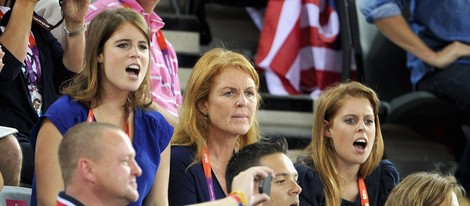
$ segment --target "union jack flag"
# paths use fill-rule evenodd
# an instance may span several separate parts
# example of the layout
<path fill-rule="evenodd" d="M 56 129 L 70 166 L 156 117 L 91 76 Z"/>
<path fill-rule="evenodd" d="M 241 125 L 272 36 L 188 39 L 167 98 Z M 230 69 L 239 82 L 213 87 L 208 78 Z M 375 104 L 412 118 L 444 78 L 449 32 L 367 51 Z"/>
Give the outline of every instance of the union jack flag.
<path fill-rule="evenodd" d="M 256 65 L 260 72 L 264 72 L 270 94 L 283 95 L 308 94 L 314 96 L 319 95 L 323 89 L 332 84 L 341 81 L 341 65 L 342 55 L 339 34 L 340 27 L 338 14 L 335 10 L 334 0 L 270 0 L 266 8 L 264 20 L 259 42 L 256 60 Z M 352 66 L 351 76 L 355 75 L 356 66 Z"/>

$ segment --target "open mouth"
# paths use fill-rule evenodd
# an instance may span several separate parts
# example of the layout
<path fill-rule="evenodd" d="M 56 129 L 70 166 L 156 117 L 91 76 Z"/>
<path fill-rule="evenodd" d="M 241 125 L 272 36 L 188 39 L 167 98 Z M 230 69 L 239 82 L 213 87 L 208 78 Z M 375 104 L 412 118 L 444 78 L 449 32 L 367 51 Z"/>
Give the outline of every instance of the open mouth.
<path fill-rule="evenodd" d="M 132 75 L 138 76 L 140 72 L 140 67 L 137 65 L 133 64 L 126 68 L 126 72 Z"/>
<path fill-rule="evenodd" d="M 298 206 L 299 204 L 299 202 L 295 202 L 291 204 L 289 205 L 291 206 Z"/>
<path fill-rule="evenodd" d="M 365 139 L 361 138 L 353 142 L 354 147 L 362 150 L 365 149 L 367 145 L 367 141 Z"/>

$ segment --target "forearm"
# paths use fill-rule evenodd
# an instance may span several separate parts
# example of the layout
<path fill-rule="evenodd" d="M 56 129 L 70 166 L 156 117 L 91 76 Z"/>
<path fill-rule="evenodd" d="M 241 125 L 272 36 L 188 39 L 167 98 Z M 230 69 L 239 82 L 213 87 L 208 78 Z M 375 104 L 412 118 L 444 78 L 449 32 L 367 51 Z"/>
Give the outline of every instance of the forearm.
<path fill-rule="evenodd" d="M 35 155 L 35 161 L 41 164 L 36 164 L 35 167 L 36 183 L 37 199 L 38 205 L 45 205 L 43 206 L 55 205 L 56 198 L 59 191 L 64 190 L 64 184 L 61 175 L 58 158 L 58 149 L 62 136 L 55 126 L 50 120 L 46 119 L 42 124 L 38 134 Z"/>
<path fill-rule="evenodd" d="M 83 68 L 84 61 L 85 45 L 85 32 L 81 32 L 84 28 L 84 21 L 76 23 L 66 22 L 66 30 L 72 33 L 78 31 L 78 34 L 74 35 L 66 35 L 66 41 L 64 51 L 63 62 L 66 67 L 72 72 L 79 73 Z"/>
<path fill-rule="evenodd" d="M 22 62 L 25 60 L 28 46 L 29 39 L 29 35 L 31 30 L 32 20 L 35 3 L 35 1 L 16 1 L 14 8 L 12 10 L 10 18 L 4 32 L 0 37 L 0 43 L 12 53 L 15 58 Z"/>
<path fill-rule="evenodd" d="M 0 191 L 3 189 L 4 183 L 3 177 L 1 171 L 0 172 Z"/>
<path fill-rule="evenodd" d="M 435 68 L 443 69 L 454 62 L 454 61 L 462 56 L 470 56 L 470 46 L 457 41 L 451 42 L 439 51 L 434 51 L 423 42 L 410 28 L 405 20 L 401 15 L 388 18 L 380 19 L 374 22 L 382 33 L 393 42 L 399 46 Z"/>
<path fill-rule="evenodd" d="M 152 186 L 151 190 L 145 199 L 144 205 L 148 206 L 150 205 L 167 206 L 169 205 L 168 200 L 168 191 L 170 167 L 170 161 L 171 147 L 169 144 L 166 149 L 161 153 L 161 160 L 156 175 L 155 180 Z"/>
<path fill-rule="evenodd" d="M 412 53 L 412 54 L 426 62 L 435 57 L 435 52 L 430 49 L 411 29 L 406 21 L 403 16 L 395 16 L 393 17 L 385 18 L 376 20 L 374 23 L 378 28 L 386 37 L 399 46 L 408 52 Z"/>

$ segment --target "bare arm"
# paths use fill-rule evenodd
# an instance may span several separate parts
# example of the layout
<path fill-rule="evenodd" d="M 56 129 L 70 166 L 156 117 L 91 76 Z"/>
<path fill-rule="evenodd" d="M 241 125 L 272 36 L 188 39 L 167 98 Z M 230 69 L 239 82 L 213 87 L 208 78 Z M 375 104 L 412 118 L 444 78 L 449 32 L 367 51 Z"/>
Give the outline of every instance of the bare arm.
<path fill-rule="evenodd" d="M 161 159 L 160 164 L 158 168 L 155 180 L 149 193 L 144 201 L 144 205 L 147 206 L 155 205 L 162 206 L 169 206 L 168 199 L 168 191 L 170 167 L 170 161 L 171 147 L 169 144 L 166 149 L 161 153 Z"/>
<path fill-rule="evenodd" d="M 21 62 L 25 61 L 28 46 L 29 38 L 32 22 L 33 13 L 36 2 L 36 0 L 17 0 L 13 9 L 12 10 L 11 16 L 7 26 L 6 25 L 5 31 L 0 37 L 0 44 L 4 46 L 7 49 Z"/>
<path fill-rule="evenodd" d="M 85 50 L 85 36 L 84 32 L 78 32 L 78 34 L 72 36 L 67 34 L 65 40 L 63 61 L 64 65 L 71 71 L 78 73 L 83 69 L 84 56 Z M 85 23 L 85 18 L 89 3 L 89 0 L 63 0 L 63 8 L 65 24 L 66 29 L 70 32 L 83 31 Z M 64 29 L 62 28 L 56 28 L 59 29 Z"/>
<path fill-rule="evenodd" d="M 2 51 L 1 50 L 1 45 L 0 47 L 0 73 L 2 70 L 4 65 L 3 62 L 3 57 L 5 53 Z"/>
<path fill-rule="evenodd" d="M 36 163 L 41 163 L 35 165 L 37 200 L 39 206 L 46 206 L 55 205 L 57 194 L 62 190 L 64 190 L 64 186 L 61 174 L 58 157 L 58 147 L 62 138 L 61 134 L 55 126 L 49 119 L 45 119 L 40 128 L 37 139 L 35 158 Z"/>
<path fill-rule="evenodd" d="M 405 50 L 413 54 L 428 64 L 440 69 L 444 68 L 462 56 L 470 56 L 470 46 L 459 42 L 453 42 L 440 51 L 433 51 L 413 32 L 406 21 L 403 16 L 394 16 L 389 18 L 377 19 L 374 23 L 383 34 L 393 42 Z"/>
<path fill-rule="evenodd" d="M 3 177 L 1 171 L 0 172 L 0 191 L 3 189 L 4 183 Z"/>
<path fill-rule="evenodd" d="M 152 101 L 152 105 L 150 106 L 153 110 L 157 111 L 163 115 L 163 116 L 171 126 L 176 127 L 178 125 L 179 121 L 178 117 L 175 116 L 170 113 L 166 110 L 160 107 L 157 103 L 153 102 Z"/>

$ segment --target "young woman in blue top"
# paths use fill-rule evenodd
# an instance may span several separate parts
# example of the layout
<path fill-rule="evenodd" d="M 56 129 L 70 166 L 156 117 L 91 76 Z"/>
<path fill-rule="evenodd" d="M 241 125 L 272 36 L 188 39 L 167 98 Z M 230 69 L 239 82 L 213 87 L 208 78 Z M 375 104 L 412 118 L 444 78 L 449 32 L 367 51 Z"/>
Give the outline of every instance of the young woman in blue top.
<path fill-rule="evenodd" d="M 211 201 L 225 197 L 227 193 L 225 179 L 225 170 L 229 159 L 238 149 L 258 140 L 260 133 L 255 115 L 259 105 L 260 97 L 258 92 L 259 84 L 259 77 L 251 62 L 245 57 L 238 53 L 217 48 L 209 51 L 200 58 L 193 69 L 185 90 L 183 103 L 180 112 L 180 124 L 176 127 L 172 142 L 171 162 L 170 166 L 169 201 L 170 205 L 175 206 Z"/>
<path fill-rule="evenodd" d="M 64 184 L 61 177 L 57 154 L 58 145 L 64 133 L 75 124 L 88 121 L 106 122 L 122 128 L 129 136 L 136 151 L 136 160 L 142 169 L 142 175 L 137 178 L 139 198 L 133 205 L 147 205 L 151 204 L 168 205 L 167 196 L 170 149 L 169 144 L 173 130 L 166 120 L 157 112 L 148 109 L 152 102 L 149 90 L 149 44 L 150 34 L 144 18 L 133 10 L 123 8 L 104 11 L 91 22 L 88 30 L 86 46 L 85 63 L 83 71 L 75 77 L 64 91 L 65 95 L 56 101 L 41 118 L 33 130 L 32 137 L 35 144 L 36 152 L 35 182 L 33 186 L 32 206 L 36 204 L 36 196 L 39 205 L 55 205 L 55 199 L 59 191 L 64 190 Z"/>
<path fill-rule="evenodd" d="M 398 171 L 390 161 L 382 159 L 384 148 L 378 116 L 379 99 L 373 90 L 357 82 L 351 82 L 342 84 L 329 88 L 323 92 L 317 102 L 312 133 L 312 139 L 300 159 L 303 164 L 297 164 L 296 168 L 299 174 L 298 181 L 303 190 L 300 195 L 300 205 L 364 206 L 368 205 L 372 206 L 384 204 L 389 193 L 399 181 Z"/>

